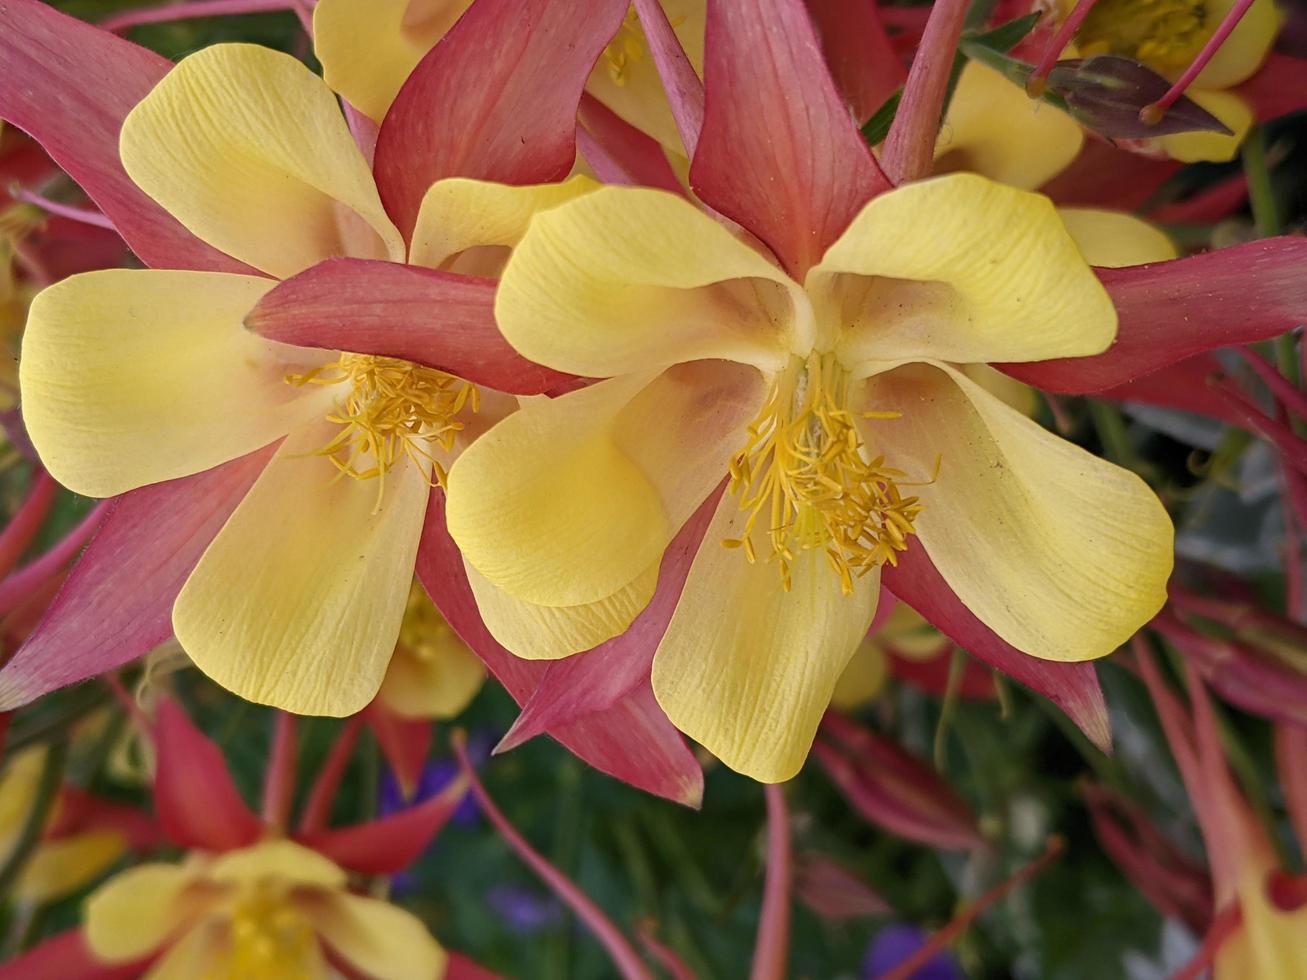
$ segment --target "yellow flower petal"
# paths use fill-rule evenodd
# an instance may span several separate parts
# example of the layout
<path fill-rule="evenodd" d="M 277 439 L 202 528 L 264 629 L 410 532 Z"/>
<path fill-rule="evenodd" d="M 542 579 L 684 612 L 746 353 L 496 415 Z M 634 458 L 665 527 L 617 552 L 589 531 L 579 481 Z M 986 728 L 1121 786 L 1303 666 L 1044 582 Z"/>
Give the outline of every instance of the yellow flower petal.
<path fill-rule="evenodd" d="M 329 86 L 362 112 L 379 123 L 413 68 L 465 11 L 472 0 L 320 0 L 313 13 L 314 48 Z"/>
<path fill-rule="evenodd" d="M 499 275 L 510 249 L 518 244 L 535 214 L 595 190 L 599 185 L 590 178 L 578 175 L 560 183 L 517 186 L 460 178 L 437 181 L 424 196 L 415 227 L 409 258 L 410 263 L 434 268 L 443 267 L 468 274 Z M 455 256 L 458 260 L 454 265 L 445 264 Z"/>
<path fill-rule="evenodd" d="M 125 119 L 119 144 L 123 165 L 135 183 L 202 240 L 271 275 L 286 278 L 323 259 L 336 256 L 404 259 L 403 241 L 385 213 L 368 166 L 354 142 L 331 90 L 301 63 L 283 53 L 249 44 L 218 44 L 183 59 Z"/>
<path fill-rule="evenodd" d="M 870 201 L 807 277 L 820 322 L 844 326 L 837 349 L 844 364 L 924 358 L 961 362 L 1026 361 L 1101 353 L 1115 337 L 1116 315 L 1109 296 L 1080 255 L 1048 199 L 969 174 L 953 174 L 899 187 Z"/>
<path fill-rule="evenodd" d="M 730 455 L 743 440 L 743 428 L 756 413 L 765 393 L 762 377 L 750 367 L 717 361 L 674 366 L 656 375 L 651 372 L 612 379 L 552 400 L 531 401 L 469 447 L 450 470 L 447 514 L 450 532 L 470 564 L 491 583 L 519 599 L 545 606 L 581 606 L 610 598 L 656 565 L 672 536 L 726 474 Z"/>
<path fill-rule="evenodd" d="M 1171 158 L 1185 163 L 1204 162 L 1226 162 L 1234 159 L 1243 140 L 1255 120 L 1251 106 L 1239 96 L 1230 92 L 1190 88 L 1185 94 L 1221 121 L 1232 131 L 1232 135 L 1210 132 L 1186 132 L 1159 137 L 1156 142 Z"/>
<path fill-rule="evenodd" d="M 949 586 L 980 620 L 1023 652 L 1048 660 L 1083 661 L 1111 653 L 1162 607 L 1173 558 L 1173 529 L 1159 500 L 1137 476 L 1098 458 L 1044 430 L 1035 422 L 1006 406 L 961 374 L 943 366 L 909 365 L 878 376 L 869 383 L 868 409 L 901 411 L 901 417 L 865 426 L 867 444 L 913 478 L 928 479 L 938 463 L 938 479 L 912 489 L 926 506 L 916 521 L 917 539 L 908 545 L 924 547 Z"/>
<path fill-rule="evenodd" d="M 79 890 L 108 869 L 127 850 L 127 842 L 121 833 L 110 830 L 100 830 L 42 842 L 24 868 L 14 887 L 15 898 L 20 902 L 38 906 L 53 901 Z"/>
<path fill-rule="evenodd" d="M 90 896 L 85 907 L 85 932 L 87 943 L 96 956 L 111 961 L 129 961 L 146 956 L 163 944 L 186 920 L 193 910 L 183 893 L 197 879 L 194 867 L 156 863 L 137 866 L 114 877 Z"/>
<path fill-rule="evenodd" d="M 1086 261 L 1094 266 L 1116 268 L 1169 260 L 1179 257 L 1178 249 L 1167 235 L 1153 224 L 1125 212 L 1087 208 L 1059 208 L 1058 213 Z"/>
<path fill-rule="evenodd" d="M 255 883 L 275 878 L 283 882 L 329 889 L 345 887 L 347 880 L 346 873 L 326 857 L 315 851 L 287 839 L 269 839 L 254 845 L 219 855 L 207 866 L 205 877 L 209 880 L 226 884 Z"/>
<path fill-rule="evenodd" d="M 411 590 L 399 641 L 377 697 L 390 710 L 405 717 L 442 719 L 454 717 L 462 711 L 481 688 L 486 673 L 484 665 L 443 619 L 420 586 L 415 583 Z"/>
<path fill-rule="evenodd" d="M 820 549 L 804 551 L 792 562 L 792 590 L 783 591 L 777 568 L 769 562 L 749 563 L 740 549 L 725 549 L 721 541 L 742 536 L 743 518 L 738 499 L 727 494 L 720 503 L 687 578 L 684 592 L 654 658 L 652 681 L 656 698 L 675 726 L 706 747 L 729 767 L 766 783 L 789 780 L 802 766 L 836 683 L 871 623 L 879 591 L 878 570 L 855 579 L 853 594 L 845 595 Z M 766 553 L 766 531 L 755 529 L 757 551 Z"/>
<path fill-rule="evenodd" d="M 1264 62 L 1279 32 L 1281 17 L 1273 0 L 1254 0 L 1229 36 L 1195 79 L 1195 85 L 1202 90 L 1225 89 L 1237 85 L 1251 77 Z M 1233 7 L 1235 0 L 1207 0 L 1206 15 L 1213 26 L 1220 23 Z"/>
<path fill-rule="evenodd" d="M 330 353 L 305 351 L 261 339 L 242 328 L 242 319 L 273 283 L 263 279 L 214 273 L 146 270 L 105 270 L 74 276 L 43 291 L 33 304 L 20 363 L 25 422 L 45 465 L 60 482 L 79 493 L 107 497 L 144 485 L 200 472 L 271 443 L 327 407 L 321 388 L 285 384 L 286 372 L 328 359 Z"/>
<path fill-rule="evenodd" d="M 994 69 L 975 61 L 968 61 L 962 72 L 935 148 L 936 172 L 969 171 L 1020 189 L 1035 190 L 1067 167 L 1079 153 L 1085 139 L 1080 125 L 1070 116 L 1048 104 L 1029 98 L 1025 92 Z"/>
<path fill-rule="evenodd" d="M 378 980 L 404 980 L 442 977 L 444 973 L 446 958 L 445 952 L 416 917 L 403 909 L 379 900 L 342 893 L 313 896 L 300 904 L 320 937 L 358 971 Z"/>
<path fill-rule="evenodd" d="M 686 200 L 664 191 L 608 186 L 536 216 L 505 269 L 496 301 L 496 317 L 507 340 L 528 358 L 555 369 L 600 378 L 701 358 L 728 358 L 772 370 L 784 365 L 794 330 L 793 283 L 776 267 Z"/>
<path fill-rule="evenodd" d="M 326 423 L 293 433 L 209 547 L 179 595 L 173 610 L 173 628 L 184 649 L 209 677 L 245 699 L 304 714 L 347 715 L 359 711 L 376 695 L 395 645 L 405 607 L 429 490 L 426 475 L 406 460 L 387 473 L 379 511 L 377 479 L 339 478 L 329 461 L 311 454 L 335 435 L 336 425 Z"/>
<path fill-rule="evenodd" d="M 665 147 L 683 157 L 685 152 L 659 75 L 639 20 L 632 12 L 597 63 L 587 83 L 586 89 L 620 117 L 660 142 Z M 660 0 L 669 21 L 696 72 L 702 75 L 706 10 L 705 0 Z"/>
<path fill-rule="evenodd" d="M 199 924 L 189 930 L 168 948 L 167 952 L 144 975 L 143 980 L 194 980 L 198 977 L 221 977 L 233 975 L 230 966 L 231 948 L 226 924 L 219 919 L 210 919 Z"/>
<path fill-rule="evenodd" d="M 986 364 L 971 363 L 958 366 L 968 377 L 996 397 L 1024 415 L 1033 416 L 1039 405 L 1038 396 L 1033 388 Z"/>
<path fill-rule="evenodd" d="M 6 862 L 12 857 L 15 846 L 19 842 L 29 813 L 36 799 L 47 750 L 44 746 L 34 745 L 6 757 L 3 761 L 4 766 L 0 776 L 0 862 Z"/>
<path fill-rule="evenodd" d="M 886 655 L 875 639 L 868 637 L 862 640 L 853 656 L 838 679 L 831 698 L 831 706 L 846 711 L 855 709 L 872 701 L 884 688 L 889 677 L 889 668 Z"/>
<path fill-rule="evenodd" d="M 546 606 L 523 601 L 496 587 L 470 564 L 466 564 L 468 577 L 478 608 L 489 631 L 499 643 L 519 657 L 530 660 L 553 660 L 588 650 L 625 631 L 649 602 L 655 591 L 659 567 L 657 562 L 614 593 L 596 602 L 567 606 Z"/>

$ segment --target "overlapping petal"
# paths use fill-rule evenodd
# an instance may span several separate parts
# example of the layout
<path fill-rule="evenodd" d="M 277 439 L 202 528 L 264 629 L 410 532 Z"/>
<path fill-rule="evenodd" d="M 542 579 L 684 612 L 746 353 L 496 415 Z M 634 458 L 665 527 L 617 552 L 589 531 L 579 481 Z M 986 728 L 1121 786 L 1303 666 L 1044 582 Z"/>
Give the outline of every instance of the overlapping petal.
<path fill-rule="evenodd" d="M 369 977 L 438 977 L 444 974 L 446 955 L 420 921 L 410 912 L 377 899 L 339 892 L 314 897 L 306 906 L 316 931 L 330 947 L 352 966 Z"/>
<path fill-rule="evenodd" d="M 242 329 L 241 320 L 274 283 L 260 278 L 212 273 L 144 270 L 107 270 L 75 276 L 43 291 L 33 303 L 24 339 L 20 378 L 26 426 L 49 471 L 67 487 L 91 496 L 110 496 L 143 486 L 201 472 L 265 446 L 330 407 L 321 388 L 285 384 L 286 372 L 312 366 L 312 354 L 267 341 Z"/>
<path fill-rule="evenodd" d="M 403 458 L 384 478 L 384 491 L 375 479 L 342 477 L 325 459 L 314 454 L 336 434 L 332 422 L 306 427 L 290 437 L 206 551 L 178 597 L 172 614 L 175 634 L 200 669 L 228 689 L 247 699 L 306 714 L 346 715 L 361 710 L 376 694 L 395 646 L 412 578 L 418 538 L 429 492 L 428 473 Z"/>
<path fill-rule="evenodd" d="M 958 371 L 924 364 L 900 367 L 869 382 L 868 409 L 900 411 L 901 417 L 867 425 L 867 442 L 923 484 L 912 489 L 926 506 L 917 520 L 917 539 L 950 587 L 974 614 L 997 634 L 1027 654 L 1049 660 L 1080 661 L 1110 654 L 1162 606 L 1173 559 L 1173 529 L 1160 501 L 1136 475 L 1085 453 L 997 400 Z"/>
<path fill-rule="evenodd" d="M 187 920 L 192 911 L 185 899 L 185 891 L 197 880 L 197 870 L 193 867 L 168 864 L 144 864 L 119 874 L 95 892 L 86 903 L 85 932 L 87 944 L 97 956 L 110 961 L 136 959 L 152 953 Z"/>
<path fill-rule="evenodd" d="M 367 165 L 352 138 L 334 97 L 321 79 L 292 57 L 257 45 L 223 44 L 203 49 L 183 60 L 133 109 L 122 126 L 121 149 L 122 163 L 135 183 L 201 239 L 273 276 L 288 277 L 328 257 L 343 256 L 402 259 L 405 245 L 384 211 Z"/>

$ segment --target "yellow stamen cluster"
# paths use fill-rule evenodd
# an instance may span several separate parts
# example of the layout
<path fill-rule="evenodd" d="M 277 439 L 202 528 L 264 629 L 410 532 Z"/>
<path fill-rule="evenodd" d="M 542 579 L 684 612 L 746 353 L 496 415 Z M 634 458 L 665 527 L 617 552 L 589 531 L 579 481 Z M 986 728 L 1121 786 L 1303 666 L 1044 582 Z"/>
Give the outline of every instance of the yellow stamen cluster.
<path fill-rule="evenodd" d="M 284 887 L 261 881 L 241 895 L 232 906 L 229 930 L 231 948 L 230 959 L 225 965 L 231 968 L 223 977 L 239 977 L 245 980 L 309 980 L 316 975 L 315 937 L 310 923 L 291 901 Z"/>
<path fill-rule="evenodd" d="M 449 450 L 465 424 L 459 417 L 465 408 L 473 412 L 479 411 L 479 393 L 476 385 L 440 371 L 395 358 L 346 353 L 339 360 L 305 373 L 286 376 L 290 384 L 348 385 L 348 392 L 327 420 L 339 424 L 342 430 L 316 453 L 328 457 L 343 475 L 359 479 L 379 478 L 378 503 L 384 489 L 384 475 L 406 457 L 420 467 L 430 464 L 435 482 L 444 485 L 445 470 L 428 450 L 433 445 Z"/>
<path fill-rule="evenodd" d="M 1204 0 L 1101 0 L 1088 15 L 1076 34 L 1076 41 L 1083 56 L 1108 53 L 1128 57 L 1147 65 L 1164 75 L 1173 75 L 1183 70 L 1199 52 L 1216 27 L 1210 20 Z"/>
<path fill-rule="evenodd" d="M 795 362 L 778 378 L 762 410 L 749 427 L 747 444 L 732 458 L 730 492 L 739 497 L 746 519 L 742 538 L 725 540 L 726 547 L 742 548 L 749 562 L 758 560 L 751 536 L 758 523 L 764 520 L 772 548 L 767 560 L 778 563 L 784 589 L 791 589 L 791 565 L 800 552 L 822 548 L 846 595 L 852 592 L 855 578 L 887 562 L 895 564 L 897 553 L 905 550 L 921 506 L 915 497 L 902 497 L 897 483 L 904 473 L 886 466 L 884 456 L 871 457 L 858 433 L 855 415 L 847 409 L 848 376 L 831 354 L 815 354 Z M 893 419 L 897 413 L 865 413 L 861 417 Z"/>
<path fill-rule="evenodd" d="M 624 86 L 628 79 L 628 72 L 632 64 L 641 61 L 645 56 L 645 45 L 637 14 L 633 7 L 627 14 L 617 33 L 605 49 L 604 58 L 610 78 L 619 86 Z"/>
<path fill-rule="evenodd" d="M 415 581 L 411 587 L 396 649 L 404 650 L 422 662 L 429 662 L 437 659 L 453 637 L 453 631 L 427 595 L 421 584 Z"/>

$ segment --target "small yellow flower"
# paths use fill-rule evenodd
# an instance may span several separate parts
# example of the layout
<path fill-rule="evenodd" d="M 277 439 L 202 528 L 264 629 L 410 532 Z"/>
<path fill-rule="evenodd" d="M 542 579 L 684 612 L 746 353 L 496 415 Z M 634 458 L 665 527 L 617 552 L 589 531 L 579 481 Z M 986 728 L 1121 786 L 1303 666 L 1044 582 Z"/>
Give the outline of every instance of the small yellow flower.
<path fill-rule="evenodd" d="M 412 585 L 398 643 L 378 695 L 380 703 L 399 716 L 407 718 L 448 719 L 460 714 L 480 689 L 485 678 L 484 665 L 445 621 L 420 584 L 415 581 Z"/>
<path fill-rule="evenodd" d="M 346 873 L 322 855 L 290 841 L 277 839 L 218 855 L 193 852 L 180 864 L 145 864 L 115 876 L 92 895 L 86 904 L 85 931 L 88 946 L 97 957 L 112 964 L 157 957 L 145 978 L 186 977 L 237 980 L 322 980 L 337 975 L 326 959 L 330 953 L 363 974 L 383 980 L 426 980 L 444 975 L 445 953 L 416 917 L 386 902 L 350 893 Z"/>

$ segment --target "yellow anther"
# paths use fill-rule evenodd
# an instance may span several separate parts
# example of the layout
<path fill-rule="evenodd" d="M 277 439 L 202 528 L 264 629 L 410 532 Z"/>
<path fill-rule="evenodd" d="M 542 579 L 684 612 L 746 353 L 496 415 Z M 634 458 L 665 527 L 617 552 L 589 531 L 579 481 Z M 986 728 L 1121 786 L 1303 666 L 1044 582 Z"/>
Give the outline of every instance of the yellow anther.
<path fill-rule="evenodd" d="M 777 562 L 785 590 L 791 586 L 791 566 L 800 552 L 822 549 L 845 594 L 852 593 L 855 578 L 889 561 L 892 565 L 914 531 L 913 521 L 922 508 L 916 497 L 902 497 L 899 488 L 903 472 L 887 467 L 883 457 L 870 458 L 855 424 L 855 415 L 847 408 L 848 376 L 831 354 L 813 354 L 805 360 L 796 359 L 775 383 L 761 411 L 749 427 L 747 444 L 732 458 L 730 489 L 747 515 L 742 537 L 722 542 L 729 548 L 743 548 L 747 561 L 757 561 L 751 535 L 761 519 L 765 521 L 772 551 L 767 560 Z M 894 419 L 898 412 L 870 412 L 866 418 Z"/>
<path fill-rule="evenodd" d="M 1181 72 L 1199 53 L 1217 25 L 1210 16 L 1204 0 L 1099 0 L 1076 33 L 1076 41 L 1083 56 L 1108 53 L 1128 57 L 1147 65 L 1162 74 L 1170 76 Z"/>
<path fill-rule="evenodd" d="M 384 476 L 405 457 L 420 467 L 430 466 L 434 481 L 443 486 L 446 472 L 429 451 L 434 445 L 450 451 L 458 432 L 466 426 L 459 416 L 465 411 L 479 411 L 479 391 L 475 385 L 440 371 L 395 358 L 345 353 L 338 361 L 305 373 L 287 375 L 286 382 L 295 385 L 348 385 L 348 390 L 327 419 L 342 426 L 338 434 L 315 453 L 328 457 L 343 475 L 359 479 L 378 478 L 378 508 L 384 491 Z"/>

